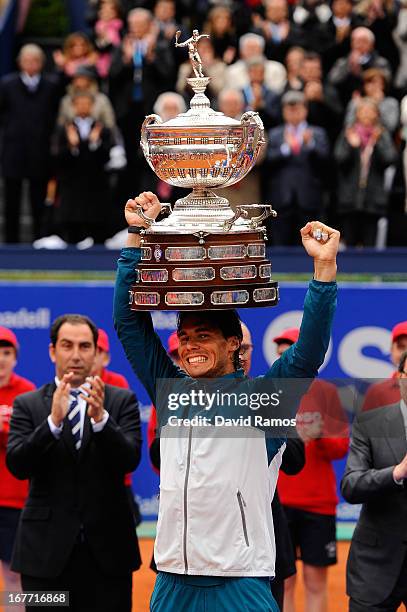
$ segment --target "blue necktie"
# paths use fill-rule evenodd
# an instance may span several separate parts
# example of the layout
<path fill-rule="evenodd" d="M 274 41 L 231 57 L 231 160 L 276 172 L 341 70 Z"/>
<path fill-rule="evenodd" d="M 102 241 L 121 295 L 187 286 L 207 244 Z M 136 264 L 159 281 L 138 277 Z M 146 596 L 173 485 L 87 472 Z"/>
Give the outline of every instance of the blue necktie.
<path fill-rule="evenodd" d="M 76 450 L 80 450 L 79 449 L 81 445 L 80 426 L 81 416 L 79 402 L 78 398 L 81 392 L 82 391 L 71 391 L 70 395 L 73 397 L 68 413 L 68 417 L 70 424 Z"/>

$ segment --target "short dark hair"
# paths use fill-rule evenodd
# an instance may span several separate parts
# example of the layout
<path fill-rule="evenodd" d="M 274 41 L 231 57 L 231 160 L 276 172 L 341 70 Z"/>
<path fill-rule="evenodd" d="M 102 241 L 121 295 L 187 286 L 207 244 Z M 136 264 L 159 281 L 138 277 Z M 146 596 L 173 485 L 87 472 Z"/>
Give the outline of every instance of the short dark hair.
<path fill-rule="evenodd" d="M 56 318 L 51 325 L 50 334 L 51 345 L 55 346 L 57 342 L 59 330 L 64 323 L 68 323 L 72 325 L 78 325 L 83 324 L 88 325 L 92 333 L 93 338 L 95 347 L 96 347 L 98 338 L 98 329 L 91 319 L 85 315 L 79 314 L 65 314 Z"/>
<path fill-rule="evenodd" d="M 186 311 L 178 312 L 177 319 L 177 332 L 180 332 L 186 319 L 192 316 L 196 316 L 206 322 L 211 326 L 219 329 L 225 339 L 235 336 L 242 342 L 243 334 L 241 324 L 241 320 L 238 313 L 234 308 L 229 310 L 217 311 L 206 310 L 194 312 L 192 311 Z M 236 370 L 241 366 L 239 357 L 240 345 L 239 348 L 234 352 L 233 363 Z"/>
<path fill-rule="evenodd" d="M 398 368 L 398 372 L 401 373 L 404 371 L 406 362 L 407 360 L 407 350 L 403 352 L 401 356 Z"/>

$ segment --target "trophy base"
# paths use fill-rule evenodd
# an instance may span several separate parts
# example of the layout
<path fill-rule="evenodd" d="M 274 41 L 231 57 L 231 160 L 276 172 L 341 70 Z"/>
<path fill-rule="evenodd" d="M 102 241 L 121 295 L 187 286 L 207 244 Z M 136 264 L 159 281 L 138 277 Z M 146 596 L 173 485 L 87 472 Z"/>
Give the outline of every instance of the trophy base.
<path fill-rule="evenodd" d="M 179 234 L 160 234 L 160 244 L 156 242 L 158 236 L 147 232 L 142 239 L 142 258 L 137 270 L 137 280 L 129 292 L 130 310 L 208 310 L 255 307 L 276 306 L 279 299 L 277 282 L 271 279 L 271 263 L 266 258 L 263 230 L 230 234 L 197 233 L 184 236 L 181 240 Z"/>

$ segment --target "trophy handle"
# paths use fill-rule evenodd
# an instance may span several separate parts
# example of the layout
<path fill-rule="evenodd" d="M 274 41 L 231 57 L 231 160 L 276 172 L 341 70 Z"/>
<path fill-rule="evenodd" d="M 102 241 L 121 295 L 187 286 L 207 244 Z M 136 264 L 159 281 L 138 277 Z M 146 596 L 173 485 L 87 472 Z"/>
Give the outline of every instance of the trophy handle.
<path fill-rule="evenodd" d="M 150 154 L 149 149 L 148 138 L 147 126 L 152 124 L 159 125 L 163 123 L 162 119 L 159 115 L 155 114 L 151 114 L 146 116 L 142 124 L 141 131 L 141 137 L 140 144 L 146 159 L 152 169 L 154 169 L 150 161 Z"/>
<path fill-rule="evenodd" d="M 252 229 L 256 229 L 260 225 L 262 221 L 271 216 L 276 218 L 277 213 L 272 207 L 272 205 L 268 204 L 260 204 L 258 205 L 241 205 L 241 208 L 246 212 L 246 217 L 250 209 L 257 208 L 263 208 L 263 212 L 259 216 L 251 217 L 250 221 L 250 225 Z"/>
<path fill-rule="evenodd" d="M 150 227 L 156 223 L 155 219 L 153 219 L 145 214 L 143 208 L 139 205 L 138 204 L 135 206 L 135 210 L 137 213 L 149 227 Z M 161 203 L 161 213 L 166 213 L 171 214 L 172 212 L 172 208 L 171 203 Z"/>
<path fill-rule="evenodd" d="M 248 124 L 246 125 L 255 124 L 257 128 L 254 136 L 253 143 L 253 149 L 255 152 L 259 144 L 262 145 L 265 143 L 264 134 L 264 128 L 263 123 L 258 113 L 254 111 L 246 111 L 241 117 L 241 124 L 243 125 Z"/>
<path fill-rule="evenodd" d="M 242 216 L 246 218 L 248 216 L 248 212 L 242 207 L 237 205 L 234 216 L 224 222 L 222 227 L 223 231 L 229 231 L 232 226 L 238 218 L 242 217 Z"/>

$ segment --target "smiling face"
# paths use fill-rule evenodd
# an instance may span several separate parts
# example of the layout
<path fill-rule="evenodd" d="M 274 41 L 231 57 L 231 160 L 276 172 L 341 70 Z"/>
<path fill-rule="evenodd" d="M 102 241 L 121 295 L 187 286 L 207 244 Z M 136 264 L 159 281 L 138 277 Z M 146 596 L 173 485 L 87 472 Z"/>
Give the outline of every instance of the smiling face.
<path fill-rule="evenodd" d="M 239 347 L 240 343 L 239 339 L 235 336 L 225 339 L 219 328 L 213 326 L 202 318 L 192 315 L 185 319 L 181 328 L 178 333 L 179 339 L 179 349 L 180 367 L 186 371 L 189 375 L 195 378 L 203 378 L 201 377 L 213 378 L 234 372 L 235 370 L 233 359 L 234 353 Z"/>
<path fill-rule="evenodd" d="M 49 348 L 49 352 L 51 360 L 55 364 L 56 374 L 59 379 L 69 372 L 73 372 L 74 375 L 71 381 L 72 387 L 79 387 L 91 373 L 94 364 L 96 351 L 95 342 L 90 328 L 86 323 L 75 324 L 64 322 L 59 329 L 55 346 L 51 344 Z"/>

